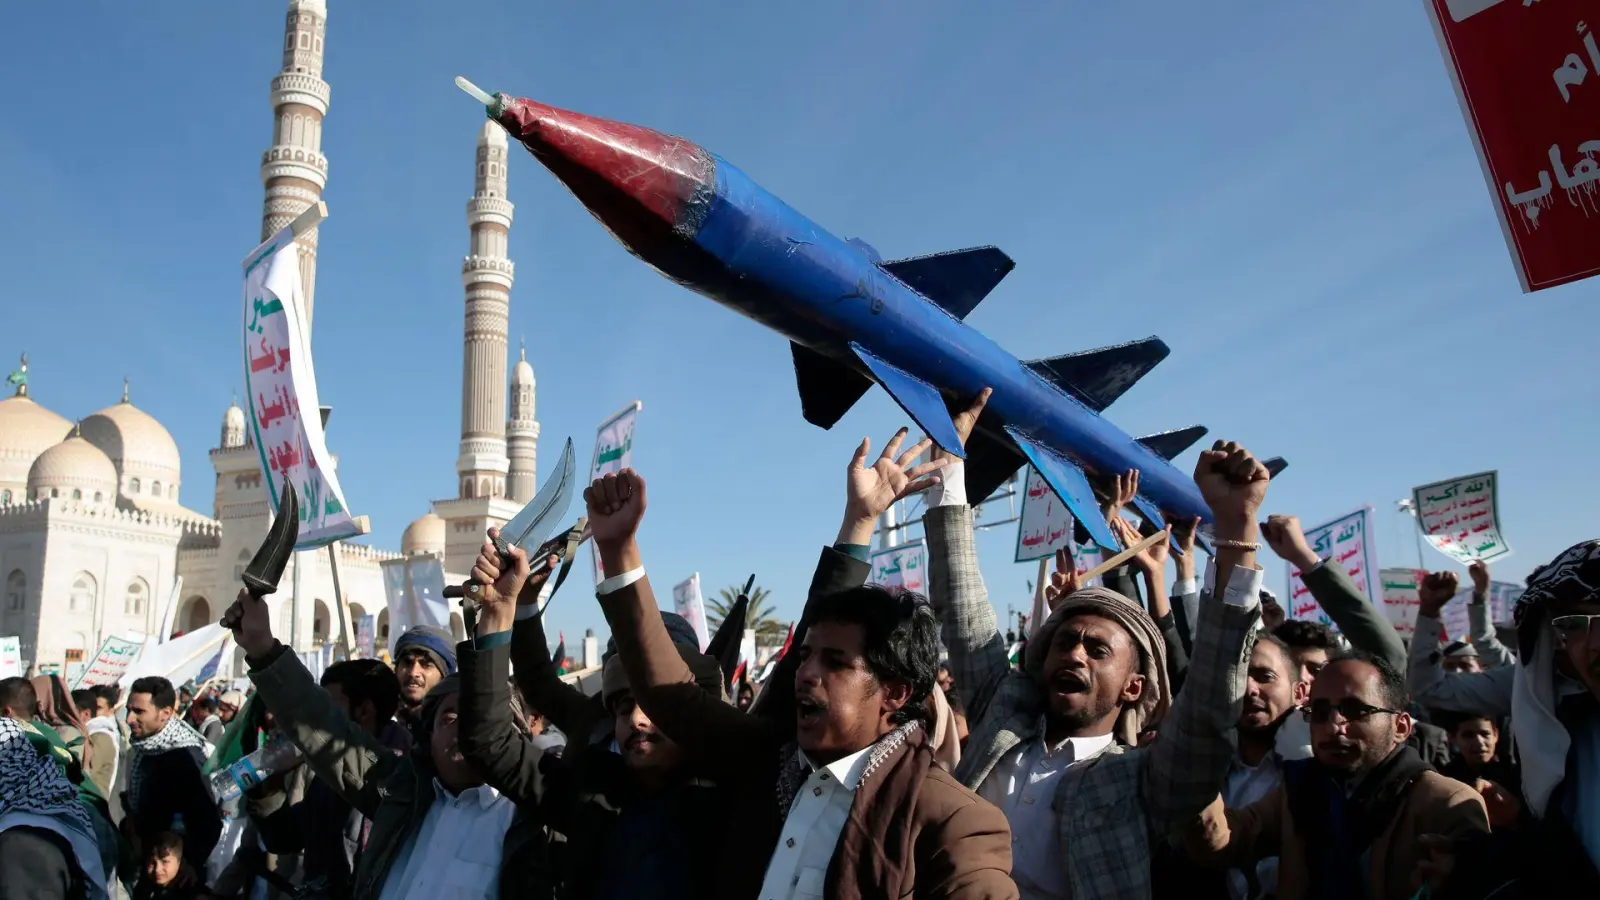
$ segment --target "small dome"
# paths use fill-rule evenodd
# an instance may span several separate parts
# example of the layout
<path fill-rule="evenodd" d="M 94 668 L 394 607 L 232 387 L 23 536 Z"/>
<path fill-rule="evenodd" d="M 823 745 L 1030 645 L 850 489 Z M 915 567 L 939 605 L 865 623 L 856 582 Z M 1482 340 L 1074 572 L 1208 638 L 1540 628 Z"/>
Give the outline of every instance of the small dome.
<path fill-rule="evenodd" d="M 52 496 L 71 498 L 73 491 L 79 491 L 76 499 L 88 502 L 114 502 L 117 491 L 117 475 L 115 467 L 106 454 L 78 434 L 42 453 L 33 464 L 28 475 L 27 489 L 29 497 L 36 500 Z"/>
<path fill-rule="evenodd" d="M 120 494 L 127 500 L 142 504 L 176 502 L 180 471 L 180 458 L 176 443 L 168 432 L 157 420 L 128 401 L 125 390 L 122 402 L 93 414 L 81 423 L 81 435 L 101 450 L 115 465 L 119 474 Z"/>
<path fill-rule="evenodd" d="M 410 524 L 402 534 L 401 550 L 404 555 L 441 554 L 445 552 L 447 530 L 445 520 L 431 511 Z"/>
<path fill-rule="evenodd" d="M 63 441 L 73 429 L 70 421 L 38 404 L 25 394 L 0 400 L 0 485 L 10 488 L 22 489 L 27 484 L 30 468 L 43 452 Z"/>
<path fill-rule="evenodd" d="M 524 358 L 515 365 L 511 381 L 512 385 L 532 385 L 536 384 L 533 368 Z"/>
<path fill-rule="evenodd" d="M 225 411 L 221 432 L 221 437 L 219 446 L 223 449 L 233 449 L 245 446 L 246 422 L 245 415 L 242 409 L 237 406 L 235 401 Z"/>
<path fill-rule="evenodd" d="M 486 120 L 480 130 L 478 137 L 478 144 L 503 148 L 508 147 L 508 137 L 505 129 L 493 120 Z"/>

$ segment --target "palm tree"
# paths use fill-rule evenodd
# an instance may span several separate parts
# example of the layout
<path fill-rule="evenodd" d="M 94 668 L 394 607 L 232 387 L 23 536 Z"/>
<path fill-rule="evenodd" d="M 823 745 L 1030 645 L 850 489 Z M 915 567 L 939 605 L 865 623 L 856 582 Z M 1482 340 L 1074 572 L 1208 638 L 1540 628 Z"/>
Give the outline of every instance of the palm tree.
<path fill-rule="evenodd" d="M 780 644 L 786 635 L 789 623 L 777 621 L 773 607 L 765 602 L 770 595 L 769 591 L 759 586 L 751 588 L 746 619 L 746 628 L 755 630 L 757 644 L 762 646 Z M 722 589 L 717 598 L 708 599 L 705 604 L 709 630 L 715 632 L 736 602 L 744 585 L 735 584 Z"/>

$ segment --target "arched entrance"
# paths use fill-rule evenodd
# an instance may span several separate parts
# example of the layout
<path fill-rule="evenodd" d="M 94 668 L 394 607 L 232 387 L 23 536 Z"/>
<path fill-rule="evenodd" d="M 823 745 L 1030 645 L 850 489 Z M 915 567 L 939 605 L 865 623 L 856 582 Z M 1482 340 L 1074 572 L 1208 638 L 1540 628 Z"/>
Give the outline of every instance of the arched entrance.
<path fill-rule="evenodd" d="M 181 629 L 183 633 L 190 633 L 206 626 L 216 620 L 218 616 L 213 614 L 208 600 L 202 596 L 190 596 L 184 602 L 177 620 L 177 627 Z"/>

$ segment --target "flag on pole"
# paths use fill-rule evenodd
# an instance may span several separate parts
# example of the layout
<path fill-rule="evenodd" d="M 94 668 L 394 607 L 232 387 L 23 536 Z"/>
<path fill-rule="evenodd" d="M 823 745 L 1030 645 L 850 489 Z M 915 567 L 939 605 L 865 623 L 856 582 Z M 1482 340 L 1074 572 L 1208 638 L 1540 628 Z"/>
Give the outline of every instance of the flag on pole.
<path fill-rule="evenodd" d="M 296 550 L 308 550 L 363 533 L 364 529 L 349 513 L 325 444 L 309 341 L 299 316 L 303 300 L 298 250 L 292 225 L 286 226 L 253 251 L 244 261 L 243 332 L 247 427 L 251 430 L 265 481 L 264 489 L 275 516 L 285 480 L 295 485 L 300 500 L 300 519 Z"/>
<path fill-rule="evenodd" d="M 437 556 L 426 555 L 381 561 L 380 568 L 384 581 L 390 625 L 390 637 L 391 643 L 411 628 L 420 625 L 450 630 L 450 614 L 449 601 L 443 596 L 444 578 L 441 560 Z"/>
<path fill-rule="evenodd" d="M 606 474 L 614 473 L 631 466 L 634 433 L 637 415 L 642 408 L 642 402 L 637 400 L 603 422 L 597 430 L 596 445 L 587 484 Z M 591 552 L 595 581 L 597 586 L 604 578 L 598 554 L 591 542 Z"/>

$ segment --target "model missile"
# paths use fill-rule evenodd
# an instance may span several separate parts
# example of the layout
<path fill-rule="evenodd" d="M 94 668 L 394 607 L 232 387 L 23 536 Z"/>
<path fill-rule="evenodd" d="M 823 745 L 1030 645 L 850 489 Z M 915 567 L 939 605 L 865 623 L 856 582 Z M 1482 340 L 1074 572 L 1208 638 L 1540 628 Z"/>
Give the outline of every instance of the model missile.
<path fill-rule="evenodd" d="M 498 93 L 491 95 L 460 78 L 458 84 L 565 185 L 588 211 L 631 253 L 680 285 L 723 304 L 790 339 L 804 418 L 823 429 L 832 427 L 875 382 L 940 446 L 965 459 L 968 501 L 977 504 L 1030 462 L 1097 543 L 1109 549 L 1121 548 L 1100 511 L 1089 476 L 1103 478 L 1135 468 L 1142 474 L 1135 507 L 1150 526 L 1161 528 L 1164 515 L 1210 522 L 1210 512 L 1191 478 L 1168 462 L 1207 432 L 1199 425 L 1135 439 L 1099 414 L 1170 352 L 1159 338 L 1032 361 L 1020 360 L 962 321 L 1015 265 L 996 247 L 980 247 L 888 262 L 860 239 L 842 240 L 774 196 L 724 159 L 683 138 Z M 994 389 L 985 411 L 963 451 L 950 415 L 987 386 Z"/>

